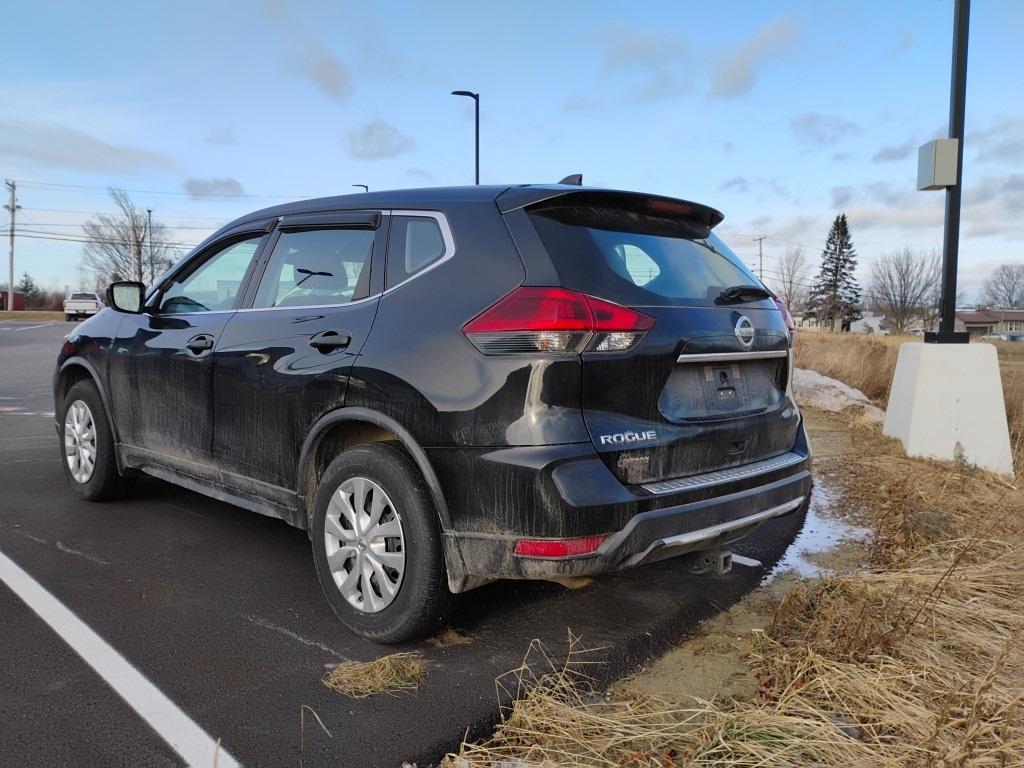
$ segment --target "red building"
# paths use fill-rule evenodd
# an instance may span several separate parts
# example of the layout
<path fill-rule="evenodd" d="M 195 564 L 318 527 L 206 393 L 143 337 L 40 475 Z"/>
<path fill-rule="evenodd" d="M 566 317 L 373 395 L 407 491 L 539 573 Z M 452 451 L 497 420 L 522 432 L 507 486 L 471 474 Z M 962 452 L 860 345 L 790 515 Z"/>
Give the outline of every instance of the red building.
<path fill-rule="evenodd" d="M 19 311 L 25 311 L 25 299 L 24 294 L 14 291 L 14 310 Z M 0 295 L 0 311 L 4 311 L 8 310 L 7 304 L 9 294 L 5 289 Z"/>

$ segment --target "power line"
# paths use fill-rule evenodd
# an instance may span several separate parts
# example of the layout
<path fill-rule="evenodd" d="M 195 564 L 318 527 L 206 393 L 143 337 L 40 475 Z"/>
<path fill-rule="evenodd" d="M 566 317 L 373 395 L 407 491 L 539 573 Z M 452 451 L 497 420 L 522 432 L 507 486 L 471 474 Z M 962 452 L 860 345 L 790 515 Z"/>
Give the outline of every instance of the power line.
<path fill-rule="evenodd" d="M 187 192 L 178 191 L 158 190 L 126 189 L 122 191 L 138 194 L 160 195 L 191 198 L 201 200 L 207 198 L 214 198 L 226 200 L 238 199 L 275 200 L 298 200 L 319 197 L 315 195 L 264 195 L 228 193 L 213 193 L 198 195 Z M 109 194 L 109 187 L 103 187 L 47 182 L 29 181 L 23 180 L 19 182 L 25 186 L 41 188 L 54 188 L 79 190 L 84 192 Z"/>

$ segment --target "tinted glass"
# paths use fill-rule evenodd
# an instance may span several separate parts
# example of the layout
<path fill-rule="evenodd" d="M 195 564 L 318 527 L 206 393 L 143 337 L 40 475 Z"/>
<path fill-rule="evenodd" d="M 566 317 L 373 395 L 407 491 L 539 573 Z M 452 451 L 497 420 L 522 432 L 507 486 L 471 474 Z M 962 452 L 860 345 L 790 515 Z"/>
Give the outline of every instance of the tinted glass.
<path fill-rule="evenodd" d="M 201 311 L 219 311 L 232 309 L 245 274 L 262 238 L 257 236 L 229 245 L 207 260 L 197 269 L 175 280 L 163 293 L 159 310 L 164 313 L 183 313 Z"/>
<path fill-rule="evenodd" d="M 437 220 L 431 217 L 394 216 L 392 220 L 388 251 L 386 287 L 394 286 L 440 259 L 445 253 L 445 245 L 442 233 Z"/>
<path fill-rule="evenodd" d="M 688 227 L 686 223 L 622 213 L 613 210 L 564 206 L 560 208 L 529 213 L 530 218 L 553 261 L 563 285 L 624 304 L 637 305 L 650 304 L 711 305 L 723 288 L 738 285 L 760 285 L 757 279 L 717 236 Z"/>
<path fill-rule="evenodd" d="M 70 299 L 75 300 L 97 300 L 98 298 L 97 294 L 87 293 L 75 293 L 71 295 Z"/>
<path fill-rule="evenodd" d="M 367 229 L 321 229 L 283 232 L 278 240 L 259 287 L 254 305 L 255 308 L 294 307 L 343 304 L 368 295 L 369 263 L 375 232 Z"/>

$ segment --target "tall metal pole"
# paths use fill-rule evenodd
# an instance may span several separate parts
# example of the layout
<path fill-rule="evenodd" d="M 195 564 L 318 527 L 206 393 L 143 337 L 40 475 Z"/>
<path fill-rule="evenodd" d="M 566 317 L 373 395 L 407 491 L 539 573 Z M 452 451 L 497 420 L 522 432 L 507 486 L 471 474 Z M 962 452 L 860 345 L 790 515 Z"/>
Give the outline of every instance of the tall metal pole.
<path fill-rule="evenodd" d="M 957 164 L 955 185 L 946 188 L 946 199 L 943 250 L 943 268 L 941 288 L 941 317 L 938 336 L 935 340 L 942 344 L 962 340 L 954 336 L 957 286 L 957 274 L 963 164 L 964 134 L 970 0 L 955 0 L 954 37 L 952 62 L 949 131 L 949 138 L 957 139 Z"/>
<path fill-rule="evenodd" d="M 147 212 L 148 222 L 147 226 L 148 234 L 148 245 L 150 269 L 153 270 L 153 241 L 152 218 L 152 209 L 147 208 Z"/>
<path fill-rule="evenodd" d="M 463 90 L 451 91 L 452 95 L 467 97 L 473 99 L 475 103 L 475 184 L 479 186 L 480 180 L 480 94 L 475 92 Z"/>
<path fill-rule="evenodd" d="M 7 307 L 8 311 L 14 311 L 14 293 L 15 295 L 14 272 L 15 235 L 16 213 L 18 207 L 16 197 L 16 182 L 12 180 L 5 182 L 10 191 L 10 203 L 4 207 L 10 212 L 9 245 L 9 271 L 8 298 Z"/>

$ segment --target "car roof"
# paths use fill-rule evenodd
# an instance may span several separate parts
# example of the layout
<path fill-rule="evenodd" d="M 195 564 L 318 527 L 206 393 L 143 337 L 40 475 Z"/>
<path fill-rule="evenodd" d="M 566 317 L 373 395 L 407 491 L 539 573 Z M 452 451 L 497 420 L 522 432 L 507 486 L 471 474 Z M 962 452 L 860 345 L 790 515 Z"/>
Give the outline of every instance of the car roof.
<path fill-rule="evenodd" d="M 459 203 L 491 203 L 511 186 L 507 185 L 494 185 L 439 187 L 376 191 L 318 198 L 296 201 L 262 209 L 246 215 L 231 223 L 231 227 L 249 221 L 293 214 L 340 210 L 383 209 L 431 209 Z"/>

